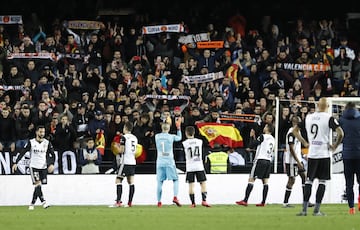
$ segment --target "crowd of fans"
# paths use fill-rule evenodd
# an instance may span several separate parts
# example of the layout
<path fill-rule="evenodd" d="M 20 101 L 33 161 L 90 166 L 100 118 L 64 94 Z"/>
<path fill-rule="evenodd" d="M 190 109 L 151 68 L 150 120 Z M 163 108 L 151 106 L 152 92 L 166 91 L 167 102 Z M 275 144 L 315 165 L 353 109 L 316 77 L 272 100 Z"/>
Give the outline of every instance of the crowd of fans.
<path fill-rule="evenodd" d="M 305 20 L 298 18 L 290 30 L 284 31 L 270 20 L 264 28 L 247 28 L 244 18 L 238 15 L 234 22 L 217 29 L 211 22 L 204 30 L 194 31 L 183 22 L 176 22 L 185 27 L 184 33 L 163 32 L 154 34 L 142 34 L 142 27 L 152 24 L 122 26 L 112 22 L 103 22 L 101 28 L 93 31 L 68 29 L 66 21 L 54 20 L 51 31 L 43 31 L 42 26 L 28 28 L 24 25 L 0 25 L 0 151 L 13 151 L 24 146 L 28 139 L 34 136 L 34 130 L 37 125 L 45 125 L 50 140 L 59 152 L 81 148 L 83 139 L 104 132 L 106 142 L 105 161 L 114 159 L 109 147 L 115 135 L 122 132 L 124 122 L 131 120 L 134 124 L 134 133 L 147 151 L 154 147 L 154 135 L 160 131 L 160 122 L 166 120 L 172 122 L 175 133 L 175 117 L 182 117 L 182 128 L 202 122 L 218 122 L 221 114 L 255 114 L 261 117 L 261 122 L 233 122 L 240 131 L 246 149 L 251 128 L 259 135 L 266 123 L 274 123 L 275 117 L 279 117 L 279 145 L 285 144 L 285 135 L 290 125 L 291 116 L 296 114 L 303 118 L 314 107 L 314 103 L 322 96 L 357 96 L 360 77 L 360 56 L 355 41 L 349 41 L 348 32 L 343 24 L 328 19 L 318 20 Z M 182 44 L 178 42 L 181 36 L 201 34 L 207 33 L 211 41 L 224 41 L 223 47 L 198 49 L 195 44 Z M 284 68 L 286 63 L 299 64 L 323 64 L 327 66 L 323 71 Z M 189 82 L 185 80 L 187 76 L 203 75 L 205 80 L 210 74 L 221 72 L 224 77 L 209 81 Z M 281 99 L 281 112 L 274 109 L 276 96 Z M 184 161 L 184 153 L 176 151 L 176 161 Z M 155 161 L 155 151 L 147 155 L 147 161 Z M 25 56 L 15 54 L 31 54 L 37 53 L 45 56 Z M 181 148 L 181 141 L 174 149 Z"/>

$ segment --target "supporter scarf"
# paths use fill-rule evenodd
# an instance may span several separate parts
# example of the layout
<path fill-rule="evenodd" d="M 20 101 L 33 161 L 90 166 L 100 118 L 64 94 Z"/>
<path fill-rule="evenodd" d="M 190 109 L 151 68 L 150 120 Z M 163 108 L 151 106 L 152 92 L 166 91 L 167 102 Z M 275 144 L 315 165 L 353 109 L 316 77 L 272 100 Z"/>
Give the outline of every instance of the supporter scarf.
<path fill-rule="evenodd" d="M 143 34 L 156 34 L 164 32 L 173 32 L 177 33 L 181 32 L 185 32 L 184 26 L 181 24 L 171 24 L 167 25 L 160 25 L 148 26 L 144 26 L 142 29 Z"/>
<path fill-rule="evenodd" d="M 182 104 L 184 104 L 188 105 L 190 101 L 190 97 L 188 96 L 183 96 L 179 95 L 181 96 L 169 95 L 145 95 L 145 100 L 148 99 L 166 100 L 185 100 L 186 102 Z"/>
<path fill-rule="evenodd" d="M 330 64 L 308 64 L 290 63 L 278 63 L 277 66 L 280 66 L 280 69 L 288 70 L 307 71 L 312 71 L 316 72 L 327 71 L 331 69 L 331 68 Z"/>
<path fill-rule="evenodd" d="M 223 48 L 224 44 L 224 41 L 207 41 L 203 42 L 197 42 L 196 45 L 198 49 L 210 49 Z"/>
<path fill-rule="evenodd" d="M 251 114 L 242 114 L 224 113 L 220 113 L 220 116 L 219 120 L 222 121 L 238 121 L 243 122 L 256 123 L 254 122 L 260 123 L 261 121 L 261 119 L 259 115 Z"/>
<path fill-rule="evenodd" d="M 73 29 L 93 30 L 97 30 L 100 29 L 103 24 L 102 22 L 98 21 L 79 20 L 70 20 L 72 21 L 68 21 L 67 26 L 68 28 Z"/>
<path fill-rule="evenodd" d="M 7 15 L 3 16 L 0 16 L 0 24 L 23 24 L 22 16 L 20 15 Z"/>
<path fill-rule="evenodd" d="M 164 100 L 185 100 L 189 101 L 190 99 L 190 97 L 188 96 L 183 96 L 179 95 L 181 96 L 169 95 L 145 95 L 145 100 L 149 98 L 153 99 Z"/>
<path fill-rule="evenodd" d="M 178 40 L 179 43 L 182 44 L 193 44 L 197 42 L 199 42 L 210 41 L 210 37 L 208 33 L 200 33 L 198 34 L 191 34 L 184 36 L 180 36 Z"/>
<path fill-rule="evenodd" d="M 211 82 L 215 80 L 220 79 L 225 77 L 222 71 L 219 72 L 206 74 L 202 75 L 184 76 L 182 80 L 185 83 L 189 84 L 202 83 L 207 82 Z"/>
<path fill-rule="evenodd" d="M 55 54 L 56 53 L 44 53 L 40 52 L 42 53 L 12 53 L 7 56 L 7 59 L 11 60 L 12 59 L 49 59 L 56 62 L 57 58 Z"/>
<path fill-rule="evenodd" d="M 19 85 L 12 86 L 10 85 L 11 86 L 5 85 L 0 85 L 0 90 L 8 91 L 17 90 L 22 91 L 23 93 L 28 89 L 24 87 L 25 86 Z"/>

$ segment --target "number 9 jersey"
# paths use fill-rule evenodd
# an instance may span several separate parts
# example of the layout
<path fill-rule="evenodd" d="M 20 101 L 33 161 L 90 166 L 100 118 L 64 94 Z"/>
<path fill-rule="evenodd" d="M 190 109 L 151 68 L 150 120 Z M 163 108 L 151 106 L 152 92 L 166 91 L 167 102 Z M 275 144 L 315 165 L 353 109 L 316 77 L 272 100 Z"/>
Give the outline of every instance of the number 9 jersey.
<path fill-rule="evenodd" d="M 308 158 L 313 158 L 317 159 L 322 158 L 330 158 L 330 153 L 329 149 L 330 145 L 330 137 L 331 139 L 330 130 L 335 131 L 338 126 L 339 128 L 339 122 L 333 117 L 329 114 L 325 112 L 316 112 L 307 115 L 305 119 L 305 126 L 309 143 Z"/>

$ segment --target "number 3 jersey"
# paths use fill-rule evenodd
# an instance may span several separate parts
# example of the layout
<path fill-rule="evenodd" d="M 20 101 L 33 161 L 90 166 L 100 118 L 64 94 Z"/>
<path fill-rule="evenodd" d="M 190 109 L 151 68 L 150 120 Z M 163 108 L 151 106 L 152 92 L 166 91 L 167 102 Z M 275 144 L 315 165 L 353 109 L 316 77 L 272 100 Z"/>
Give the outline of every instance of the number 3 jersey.
<path fill-rule="evenodd" d="M 336 128 L 339 127 L 339 122 L 333 117 L 329 114 L 325 112 L 315 112 L 312 114 L 308 114 L 305 119 L 305 124 L 309 145 L 308 158 L 329 158 L 330 156 L 329 148 L 330 140 L 330 131 L 331 129 L 335 131 Z"/>
<path fill-rule="evenodd" d="M 184 148 L 186 160 L 186 172 L 203 171 L 204 167 L 202 157 L 202 150 L 203 142 L 201 139 L 195 138 L 190 138 L 192 139 L 187 139 L 182 143 Z"/>
<path fill-rule="evenodd" d="M 275 140 L 273 136 L 269 134 L 261 134 L 257 139 L 259 145 L 257 146 L 256 153 L 254 160 L 262 159 L 271 161 L 274 154 L 274 152 Z"/>

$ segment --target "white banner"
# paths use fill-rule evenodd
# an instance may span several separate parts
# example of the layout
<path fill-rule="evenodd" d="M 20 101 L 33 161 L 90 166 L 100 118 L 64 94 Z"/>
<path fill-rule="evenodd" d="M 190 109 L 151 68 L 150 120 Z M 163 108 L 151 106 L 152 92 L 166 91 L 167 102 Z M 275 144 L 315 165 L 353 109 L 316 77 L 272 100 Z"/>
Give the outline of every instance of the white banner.
<path fill-rule="evenodd" d="M 207 82 L 211 82 L 225 77 L 222 71 L 219 72 L 206 74 L 202 75 L 184 76 L 182 80 L 184 83 L 191 84 Z"/>
<path fill-rule="evenodd" d="M 180 36 L 178 40 L 179 43 L 182 44 L 190 44 L 203 41 L 210 41 L 210 37 L 208 33 L 201 33 L 197 34 L 191 34 L 184 36 Z"/>
<path fill-rule="evenodd" d="M 183 25 L 181 24 L 171 24 L 169 25 L 162 25 L 148 26 L 144 26 L 142 30 L 143 32 L 143 34 L 155 34 L 165 32 L 177 32 L 175 33 L 183 32 L 185 31 Z"/>
<path fill-rule="evenodd" d="M 3 15 L 5 16 L 0 16 L 0 24 L 23 24 L 22 17 L 21 15 Z"/>

